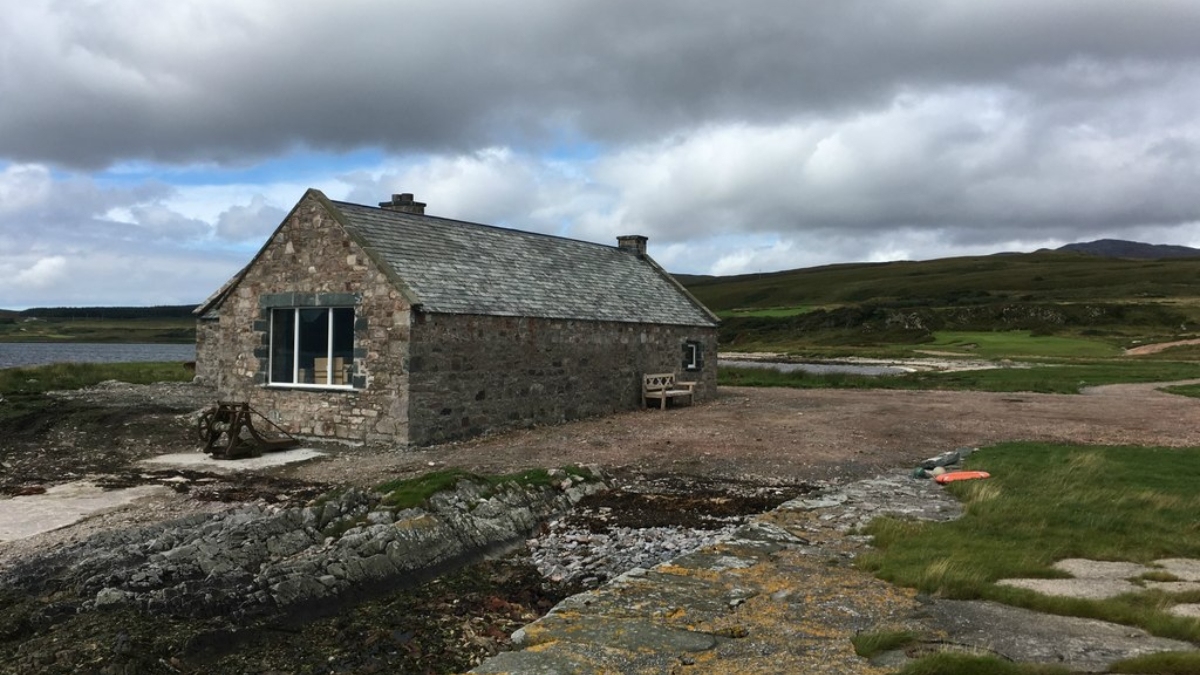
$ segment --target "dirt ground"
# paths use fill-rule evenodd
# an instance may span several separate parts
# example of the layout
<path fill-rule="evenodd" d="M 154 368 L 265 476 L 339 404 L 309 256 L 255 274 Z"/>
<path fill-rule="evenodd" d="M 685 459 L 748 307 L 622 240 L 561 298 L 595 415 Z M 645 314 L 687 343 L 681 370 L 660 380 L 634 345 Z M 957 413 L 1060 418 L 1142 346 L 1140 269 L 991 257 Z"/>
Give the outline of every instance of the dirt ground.
<path fill-rule="evenodd" d="M 624 488 L 604 504 L 618 512 L 627 506 L 623 525 L 689 524 L 702 509 L 694 494 L 737 496 L 743 512 L 757 512 L 821 484 L 909 470 L 920 460 L 953 448 L 1016 440 L 1122 445 L 1200 446 L 1200 400 L 1166 394 L 1147 384 L 1100 387 L 1076 396 L 1010 393 L 722 388 L 713 402 L 661 411 L 643 410 L 541 428 L 500 433 L 472 441 L 416 450 L 322 444 L 328 458 L 268 472 L 217 477 L 137 469 L 132 463 L 146 457 L 198 448 L 194 412 L 214 401 L 212 391 L 186 384 L 138 386 L 108 383 L 87 390 L 33 401 L 4 401 L 0 406 L 26 406 L 28 413 L 0 414 L 0 496 L 36 493 L 52 485 L 88 476 L 112 487 L 157 483 L 173 486 L 176 492 L 26 540 L 0 543 L 0 564 L 108 529 L 159 520 L 251 500 L 303 504 L 335 485 L 370 485 L 447 466 L 492 473 L 575 464 L 595 465 L 607 471 Z M 0 657 L 41 649 L 50 654 L 73 636 L 96 651 L 71 653 L 111 666 L 111 640 L 140 643 L 149 662 L 169 665 L 137 672 L 364 672 L 367 654 L 382 672 L 453 672 L 504 646 L 508 633 L 575 589 L 540 583 L 527 565 L 518 560 L 487 563 L 412 590 L 381 598 L 326 619 L 213 652 L 190 625 L 168 628 L 130 616 L 114 639 L 111 617 L 80 618 L 47 632 L 0 612 Z M 644 508 L 646 493 L 676 495 L 675 507 Z M 411 662 L 378 659 L 385 641 L 393 658 L 412 658 Z M 198 652 L 204 655 L 203 670 L 188 669 Z M 70 672 L 53 663 L 43 672 Z"/>
<path fill-rule="evenodd" d="M 371 485 L 383 476 L 427 471 L 431 463 L 502 473 L 527 467 L 590 463 L 620 474 L 665 474 L 765 485 L 853 479 L 908 468 L 920 460 L 957 447 L 1023 440 L 1088 444 L 1186 446 L 1200 445 L 1200 400 L 1158 392 L 1154 384 L 1101 386 L 1074 396 L 1025 393 L 763 389 L 724 387 L 714 402 L 665 411 L 649 409 L 561 425 L 499 434 L 478 440 L 403 453 L 365 448 L 338 450 L 331 460 L 284 470 L 284 474 L 296 479 Z"/>
<path fill-rule="evenodd" d="M 503 473 L 533 467 L 591 464 L 622 476 L 671 474 L 709 481 L 773 485 L 856 478 L 907 468 L 919 460 L 953 448 L 1016 440 L 1119 445 L 1200 446 L 1200 400 L 1166 394 L 1151 383 L 1097 387 L 1075 396 L 1025 393 L 858 390 L 811 390 L 723 387 L 712 402 L 662 411 L 653 408 L 552 426 L 499 433 L 475 440 L 415 450 L 317 443 L 329 458 L 278 470 L 265 477 L 262 496 L 270 498 L 275 483 L 374 485 L 388 479 L 428 471 L 432 467 L 460 467 L 487 473 Z M 214 402 L 211 390 L 187 384 L 133 385 L 110 383 L 56 397 L 26 416 L 0 417 L 0 494 L 17 494 L 88 475 L 100 475 L 115 483 L 137 483 L 151 477 L 130 465 L 148 456 L 199 448 L 192 413 Z"/>

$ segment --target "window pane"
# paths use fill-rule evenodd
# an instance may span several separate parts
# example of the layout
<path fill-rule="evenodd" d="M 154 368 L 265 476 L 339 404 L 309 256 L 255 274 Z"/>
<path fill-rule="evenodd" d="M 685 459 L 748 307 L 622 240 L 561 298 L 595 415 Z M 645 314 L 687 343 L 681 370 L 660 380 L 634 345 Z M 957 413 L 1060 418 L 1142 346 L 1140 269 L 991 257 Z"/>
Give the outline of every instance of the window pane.
<path fill-rule="evenodd" d="M 293 361 L 294 357 L 294 309 L 274 309 L 271 315 L 271 330 L 270 381 L 277 383 L 292 383 L 294 379 Z"/>
<path fill-rule="evenodd" d="M 319 381 L 313 369 L 318 358 L 322 359 L 323 373 L 328 353 L 328 322 L 329 309 L 299 309 L 299 360 L 300 382 L 310 384 Z M 322 374 L 321 383 L 326 383 Z"/>
<path fill-rule="evenodd" d="M 334 308 L 332 312 L 332 330 L 333 342 L 331 352 L 333 367 L 332 384 L 339 385 L 350 385 L 353 360 L 354 310 L 350 308 Z"/>

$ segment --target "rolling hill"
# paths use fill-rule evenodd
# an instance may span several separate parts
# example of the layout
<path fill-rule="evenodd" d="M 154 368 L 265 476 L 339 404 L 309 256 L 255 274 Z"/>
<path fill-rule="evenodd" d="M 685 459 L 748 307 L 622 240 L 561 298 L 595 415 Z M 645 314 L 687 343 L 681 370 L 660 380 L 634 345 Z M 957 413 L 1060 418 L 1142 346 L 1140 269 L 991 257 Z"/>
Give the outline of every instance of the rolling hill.
<path fill-rule="evenodd" d="M 842 264 L 769 273 L 722 277 L 676 275 L 693 294 L 721 317 L 720 343 L 735 349 L 839 348 L 928 343 L 938 331 L 1028 331 L 1032 334 L 1090 336 L 1118 342 L 1147 338 L 1160 339 L 1185 333 L 1200 325 L 1200 257 L 1169 257 L 1138 259 L 1130 254 L 1162 250 L 1147 244 L 1132 247 L 1093 242 L 1078 250 L 1014 253 L 920 261 Z"/>
<path fill-rule="evenodd" d="M 870 302 L 918 306 L 947 306 L 993 302 L 1081 302 L 1200 298 L 1200 258 L 1168 258 L 1152 260 L 1107 257 L 1071 251 L 1038 251 L 1040 252 L 939 259 L 932 261 L 842 264 L 769 273 L 722 277 L 677 275 L 678 280 L 711 309 L 719 313 L 736 310 L 810 306 L 837 306 Z"/>
<path fill-rule="evenodd" d="M 1103 257 L 1148 260 L 1154 260 L 1170 258 L 1195 258 L 1200 257 L 1200 249 L 1183 246 L 1150 244 L 1123 240 L 1103 239 L 1090 242 L 1069 244 L 1059 248 L 1058 251 L 1084 253 Z"/>

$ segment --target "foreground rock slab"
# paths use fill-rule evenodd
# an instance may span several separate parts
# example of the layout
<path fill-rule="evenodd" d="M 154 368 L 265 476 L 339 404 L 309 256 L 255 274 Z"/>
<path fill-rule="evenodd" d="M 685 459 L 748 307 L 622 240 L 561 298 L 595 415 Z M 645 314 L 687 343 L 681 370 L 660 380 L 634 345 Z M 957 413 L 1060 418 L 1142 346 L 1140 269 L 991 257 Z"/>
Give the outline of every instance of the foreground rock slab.
<path fill-rule="evenodd" d="M 161 616 L 247 618 L 290 612 L 317 603 L 330 604 L 351 596 L 405 583 L 411 578 L 432 575 L 445 566 L 518 542 L 542 521 L 569 508 L 584 495 L 602 488 L 604 483 L 566 480 L 555 486 L 487 485 L 463 479 L 455 490 L 434 494 L 421 507 L 403 508 L 388 505 L 378 493 L 353 489 L 333 493 L 304 507 L 279 507 L 258 503 L 210 514 L 203 513 L 142 528 L 104 532 L 79 543 L 20 561 L 0 577 L 0 587 L 31 596 L 54 594 L 62 608 L 61 615 L 126 607 Z M 70 589 L 70 593 L 56 593 L 55 589 Z M 46 618 L 51 624 L 62 616 Z"/>
<path fill-rule="evenodd" d="M 1187 651 L 1195 648 L 1190 643 L 1152 636 L 1140 629 L 1096 620 L 1043 614 L 1029 610 L 987 602 L 939 600 L 928 604 L 925 609 L 928 617 L 922 622 L 931 629 L 945 634 L 948 643 L 969 646 L 976 650 L 984 648 L 1010 661 L 1064 666 L 1073 672 L 1104 673 L 1113 662 L 1146 654 L 1168 651 Z"/>
<path fill-rule="evenodd" d="M 106 490 L 89 481 L 77 481 L 47 488 L 44 493 L 0 499 L 0 543 L 24 538 L 68 526 L 90 516 L 127 505 L 146 497 L 170 493 L 169 489 L 161 486 L 147 485 L 121 490 Z"/>
<path fill-rule="evenodd" d="M 1153 637 L 1138 629 L 1098 621 L 1046 615 L 992 603 L 932 600 L 886 583 L 854 567 L 853 559 L 868 543 L 854 531 L 875 516 L 890 514 L 922 520 L 947 520 L 960 516 L 962 507 L 931 481 L 889 477 L 855 482 L 787 503 L 738 529 L 727 539 L 649 570 L 636 569 L 599 588 L 565 600 L 544 617 L 512 635 L 520 651 L 498 654 L 470 672 L 490 675 L 542 673 L 669 673 L 686 674 L 813 672 L 847 675 L 880 675 L 894 671 L 911 657 L 943 648 L 995 654 L 1012 661 L 1064 665 L 1078 672 L 1102 672 L 1114 661 L 1153 652 L 1193 649 L 1189 643 Z M 896 652 L 870 661 L 856 655 L 851 640 L 857 633 L 911 631 L 927 640 L 910 653 Z"/>

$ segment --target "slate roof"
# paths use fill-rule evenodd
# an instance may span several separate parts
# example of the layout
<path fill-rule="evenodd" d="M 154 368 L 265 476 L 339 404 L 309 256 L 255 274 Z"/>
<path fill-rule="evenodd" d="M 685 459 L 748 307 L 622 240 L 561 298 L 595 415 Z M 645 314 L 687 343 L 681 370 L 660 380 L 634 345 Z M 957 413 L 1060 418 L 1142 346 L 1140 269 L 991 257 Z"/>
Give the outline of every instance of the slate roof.
<path fill-rule="evenodd" d="M 611 246 L 425 215 L 326 200 L 334 214 L 360 243 L 403 284 L 413 302 L 428 312 L 707 326 L 716 326 L 717 319 L 650 258 Z"/>

